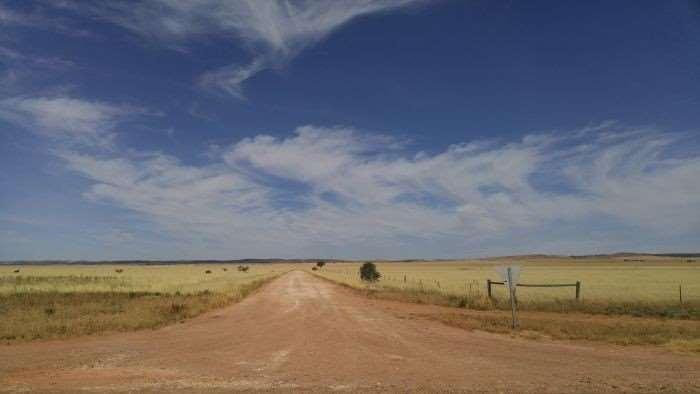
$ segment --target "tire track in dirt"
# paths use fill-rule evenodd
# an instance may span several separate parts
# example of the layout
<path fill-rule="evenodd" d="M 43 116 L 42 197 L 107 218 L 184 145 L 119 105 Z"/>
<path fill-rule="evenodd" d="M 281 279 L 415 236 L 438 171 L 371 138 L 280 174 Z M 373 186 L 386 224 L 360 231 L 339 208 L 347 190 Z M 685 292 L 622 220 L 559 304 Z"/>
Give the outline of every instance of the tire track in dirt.
<path fill-rule="evenodd" d="M 155 330 L 0 346 L 0 392 L 38 391 L 43 392 L 200 392 L 204 391 L 355 392 L 436 391 L 476 392 L 656 392 L 664 390 L 683 392 L 700 392 L 700 356 L 687 354 L 676 354 L 653 348 L 627 348 L 609 345 L 525 340 L 501 335 L 466 331 L 429 320 L 412 318 L 415 314 L 428 313 L 439 308 L 366 299 L 352 291 L 299 271 L 293 271 L 270 283 L 238 304 L 206 314 L 186 322 Z"/>

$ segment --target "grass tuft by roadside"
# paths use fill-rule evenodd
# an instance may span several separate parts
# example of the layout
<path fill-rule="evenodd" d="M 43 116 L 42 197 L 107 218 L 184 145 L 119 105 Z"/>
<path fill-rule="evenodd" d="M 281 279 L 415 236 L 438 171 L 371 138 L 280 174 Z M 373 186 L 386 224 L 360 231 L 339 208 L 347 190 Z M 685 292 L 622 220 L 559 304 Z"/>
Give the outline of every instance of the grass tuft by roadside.
<path fill-rule="evenodd" d="M 561 314 L 541 312 L 524 312 L 519 314 L 521 330 L 515 331 L 510 328 L 510 317 L 507 313 L 499 311 L 458 311 L 461 313 L 441 313 L 421 315 L 421 317 L 439 321 L 449 325 L 472 330 L 479 330 L 497 333 L 508 333 L 531 339 L 550 339 L 583 340 L 605 342 L 620 345 L 659 345 L 674 350 L 700 352 L 700 325 L 691 321 L 646 318 L 590 316 L 583 314 Z"/>
<path fill-rule="evenodd" d="M 564 313 L 582 313 L 598 315 L 617 316 L 650 317 L 670 319 L 700 320 L 700 301 L 690 301 L 681 305 L 669 302 L 631 301 L 578 301 L 571 300 L 553 299 L 548 301 L 538 300 L 530 300 L 518 302 L 518 309 L 522 311 L 530 311 Z M 490 299 L 478 293 L 474 295 L 458 295 L 442 292 L 432 289 L 401 288 L 388 285 L 382 285 L 373 287 L 367 290 L 369 296 L 400 301 L 457 307 L 462 308 L 487 311 L 492 310 L 510 310 L 509 300 L 496 298 Z"/>

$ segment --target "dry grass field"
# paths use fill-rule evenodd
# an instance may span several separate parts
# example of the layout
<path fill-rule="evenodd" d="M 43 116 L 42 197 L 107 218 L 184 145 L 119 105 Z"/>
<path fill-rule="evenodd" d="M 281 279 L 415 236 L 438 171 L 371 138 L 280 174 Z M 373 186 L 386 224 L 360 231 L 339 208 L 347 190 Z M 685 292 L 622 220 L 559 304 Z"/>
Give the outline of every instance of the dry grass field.
<path fill-rule="evenodd" d="M 146 328 L 153 328 L 195 316 L 207 311 L 239 300 L 266 281 L 290 270 L 292 266 L 281 264 L 250 265 L 248 272 L 238 271 L 236 265 L 212 264 L 183 265 L 54 265 L 0 266 L 0 340 L 6 342 L 75 336 L 110 331 L 123 331 Z"/>
<path fill-rule="evenodd" d="M 433 317 L 447 324 L 469 329 L 478 329 L 493 332 L 511 332 L 509 306 L 506 289 L 502 286 L 494 286 L 491 300 L 486 295 L 486 279 L 501 281 L 494 267 L 514 263 L 523 267 L 519 283 L 530 284 L 581 283 L 581 299 L 575 301 L 575 287 L 551 288 L 519 287 L 517 291 L 523 336 L 604 341 L 620 344 L 659 344 L 676 349 L 700 351 L 700 263 L 686 259 L 643 256 L 625 260 L 621 258 L 525 258 L 460 261 L 413 262 L 375 262 L 382 277 L 378 283 L 369 285 L 360 281 L 358 273 L 361 263 L 341 263 L 329 264 L 313 272 L 321 277 L 362 290 L 371 297 L 411 302 L 459 307 L 461 311 Z"/>
<path fill-rule="evenodd" d="M 685 259 L 655 258 L 644 258 L 640 261 L 631 262 L 612 258 L 589 259 L 549 258 L 423 262 L 398 263 L 394 262 L 375 262 L 382 276 L 380 285 L 390 287 L 434 291 L 455 295 L 485 296 L 487 279 L 501 281 L 495 266 L 513 264 L 522 266 L 520 283 L 531 284 L 582 283 L 581 298 L 583 302 L 638 303 L 679 303 L 679 285 L 681 289 L 684 302 L 700 302 L 700 261 L 689 262 Z M 556 288 L 518 288 L 518 299 L 524 302 L 568 301 L 575 299 L 574 287 Z M 354 286 L 364 286 L 357 273 L 361 263 L 328 264 L 318 272 L 328 278 Z M 497 298 L 507 298 L 505 286 L 493 286 L 493 295 Z"/>
<path fill-rule="evenodd" d="M 69 337 L 111 331 L 125 331 L 157 327 L 181 321 L 239 300 L 268 280 L 294 269 L 303 269 L 330 280 L 361 290 L 369 297 L 459 307 L 459 314 L 434 315 L 430 317 L 454 326 L 497 332 L 510 332 L 509 307 L 504 286 L 494 286 L 492 299 L 486 296 L 486 279 L 500 280 L 495 268 L 500 265 L 517 264 L 522 266 L 521 283 L 544 284 L 581 282 L 581 300 L 575 301 L 575 288 L 518 288 L 518 298 L 524 335 L 556 338 L 602 340 L 622 344 L 662 344 L 686 350 L 700 350 L 700 263 L 688 260 L 645 256 L 632 259 L 614 258 L 526 258 L 422 262 L 376 262 L 382 277 L 378 283 L 370 285 L 360 282 L 358 272 L 361 262 L 334 262 L 312 272 L 312 264 L 252 264 L 248 272 L 240 272 L 235 264 L 130 265 L 46 265 L 0 266 L 0 341 L 7 342 Z"/>
<path fill-rule="evenodd" d="M 488 392 L 531 393 L 696 393 L 699 387 L 700 355 L 648 346 L 630 346 L 551 340 L 526 328 L 501 335 L 483 332 L 486 325 L 496 332 L 507 313 L 389 301 L 366 297 L 364 291 L 347 288 L 296 269 L 277 278 L 240 302 L 162 329 L 100 335 L 60 340 L 26 342 L 0 346 L 0 393 L 48 392 L 53 393 L 229 393 L 233 392 L 326 393 L 484 393 Z M 617 324 L 634 324 L 638 331 L 646 329 L 650 318 L 616 317 L 532 312 L 522 315 L 524 328 L 538 323 L 548 327 L 589 330 L 593 321 L 600 321 L 620 334 Z M 684 342 L 663 344 L 687 350 L 688 340 L 697 321 L 668 319 L 677 330 L 672 337 Z M 564 327 L 560 317 L 568 318 L 571 324 Z M 550 319 L 538 319 L 536 314 L 549 315 Z"/>

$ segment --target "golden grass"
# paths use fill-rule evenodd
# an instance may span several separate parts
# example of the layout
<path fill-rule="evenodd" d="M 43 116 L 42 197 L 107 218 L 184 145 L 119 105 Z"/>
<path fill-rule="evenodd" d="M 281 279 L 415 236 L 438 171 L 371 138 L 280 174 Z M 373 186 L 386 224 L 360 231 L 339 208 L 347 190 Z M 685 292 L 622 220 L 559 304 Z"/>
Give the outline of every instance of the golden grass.
<path fill-rule="evenodd" d="M 685 262 L 686 259 L 646 258 L 644 262 L 627 262 L 617 259 L 585 259 L 543 258 L 532 259 L 488 261 L 484 260 L 439 262 L 399 263 L 377 262 L 377 268 L 382 275 L 381 286 L 402 289 L 432 291 L 446 295 L 480 297 L 486 296 L 486 279 L 501 280 L 494 268 L 498 265 L 517 264 L 523 266 L 520 283 L 550 284 L 582 282 L 581 298 L 584 303 L 622 303 L 679 304 L 679 286 L 682 286 L 683 302 L 691 304 L 700 302 L 700 262 Z M 558 288 L 527 288 L 519 287 L 518 298 L 522 303 L 534 302 L 569 301 L 574 300 L 575 292 L 574 287 Z M 345 283 L 355 287 L 364 287 L 357 274 L 360 263 L 337 263 L 328 265 L 316 273 L 335 281 Z M 507 299 L 507 292 L 503 286 L 494 286 L 493 294 L 496 299 Z"/>
<path fill-rule="evenodd" d="M 289 264 L 268 264 L 250 265 L 250 270 L 244 273 L 237 270 L 236 265 L 218 264 L 178 264 L 176 265 L 48 265 L 0 266 L 0 293 L 11 293 L 45 291 L 64 292 L 141 292 L 190 294 L 205 290 L 214 291 L 226 291 L 235 286 L 290 270 L 294 266 Z M 205 271 L 212 271 L 208 275 Z"/>
<path fill-rule="evenodd" d="M 252 265 L 248 272 L 239 272 L 234 265 L 160 265 L 156 266 L 114 265 L 0 266 L 0 340 L 7 342 L 52 338 L 60 338 L 111 331 L 124 331 L 156 327 L 190 318 L 212 309 L 224 306 L 241 299 L 268 280 L 290 270 L 293 266 L 286 264 Z"/>
<path fill-rule="evenodd" d="M 616 259 L 586 259 L 582 260 L 545 258 L 518 260 L 523 269 L 520 282 L 541 284 L 582 282 L 582 300 L 575 302 L 573 288 L 518 288 L 521 331 L 511 331 L 510 305 L 503 287 L 495 288 L 493 300 L 486 297 L 486 279 L 500 280 L 494 266 L 517 262 L 510 261 L 467 261 L 404 263 L 378 262 L 376 267 L 383 276 L 382 281 L 371 285 L 361 282 L 358 275 L 360 263 L 334 263 L 314 272 L 314 274 L 359 290 L 369 297 L 399 301 L 457 307 L 462 309 L 451 312 L 432 313 L 421 317 L 437 320 L 459 327 L 501 333 L 509 333 L 529 338 L 548 338 L 601 341 L 624 345 L 637 344 L 661 345 L 673 350 L 700 352 L 700 264 L 683 259 L 647 258 L 642 262 L 627 262 Z M 683 285 L 683 305 L 679 301 L 678 284 Z"/>
<path fill-rule="evenodd" d="M 524 335 L 571 339 L 599 340 L 624 344 L 661 344 L 673 349 L 700 349 L 700 335 L 697 321 L 680 321 L 700 319 L 700 263 L 668 258 L 644 258 L 644 262 L 625 262 L 620 259 L 543 259 L 491 260 L 410 263 L 378 262 L 377 267 L 384 277 L 379 283 L 371 286 L 370 296 L 395 300 L 462 307 L 457 315 L 432 316 L 449 324 L 495 332 L 509 332 L 508 305 L 502 286 L 494 289 L 494 301 L 485 297 L 485 279 L 499 279 L 494 266 L 517 262 L 523 266 L 522 283 L 572 283 L 578 280 L 582 282 L 582 301 L 573 302 L 574 289 L 542 289 L 522 288 L 518 290 Z M 7 342 L 48 338 L 59 338 L 104 332 L 152 328 L 183 320 L 239 300 L 266 280 L 296 268 L 312 269 L 310 264 L 252 264 L 249 272 L 239 272 L 235 265 L 213 264 L 188 265 L 94 265 L 0 266 L 0 340 Z M 330 263 L 314 273 L 328 279 L 360 289 L 368 289 L 358 278 L 359 263 Z M 658 316 L 675 319 L 659 319 L 594 316 L 580 312 L 609 315 Z M 684 305 L 679 305 L 678 284 L 683 286 Z"/>
<path fill-rule="evenodd" d="M 399 289 L 378 285 L 368 286 L 361 288 L 344 283 L 336 282 L 368 297 L 378 299 L 455 307 L 459 308 L 451 309 L 447 308 L 427 309 L 423 312 L 403 317 L 408 319 L 415 318 L 434 320 L 459 328 L 505 334 L 536 340 L 540 339 L 579 340 L 605 342 L 620 345 L 657 345 L 673 351 L 700 352 L 700 325 L 697 320 L 650 317 L 639 317 L 619 315 L 596 315 L 573 309 L 545 312 L 532 310 L 518 311 L 520 328 L 516 330 L 511 329 L 511 311 L 503 305 L 494 304 L 485 299 L 478 299 L 467 305 L 461 303 L 465 298 L 445 294 L 435 291 L 423 291 Z M 318 275 L 327 280 L 334 280 Z"/>
<path fill-rule="evenodd" d="M 521 329 L 516 331 L 511 330 L 511 319 L 509 313 L 502 311 L 460 311 L 460 313 L 447 313 L 424 315 L 420 317 L 441 321 L 446 324 L 466 329 L 473 329 L 498 333 L 509 333 L 529 339 L 554 339 L 581 340 L 605 342 L 621 345 L 660 345 L 672 350 L 696 352 L 700 352 L 700 325 L 693 321 L 622 317 L 593 317 L 583 314 L 569 314 L 565 315 L 539 312 L 523 312 L 519 314 Z"/>

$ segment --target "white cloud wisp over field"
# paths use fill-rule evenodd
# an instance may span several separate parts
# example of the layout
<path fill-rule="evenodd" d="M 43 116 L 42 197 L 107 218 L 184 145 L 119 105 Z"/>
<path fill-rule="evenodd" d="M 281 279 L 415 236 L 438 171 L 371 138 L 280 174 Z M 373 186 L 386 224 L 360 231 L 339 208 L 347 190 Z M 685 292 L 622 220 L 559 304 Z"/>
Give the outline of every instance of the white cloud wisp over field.
<path fill-rule="evenodd" d="M 700 184 L 700 155 L 683 149 L 685 140 L 693 134 L 670 133 L 650 128 L 630 128 L 611 122 L 566 132 L 532 133 L 516 140 L 465 141 L 434 152 L 415 151 L 410 141 L 346 127 L 301 126 L 284 136 L 256 135 L 199 154 L 206 160 L 188 165 L 172 154 L 121 147 L 117 137 L 133 117 L 151 114 L 145 110 L 116 104 L 65 97 L 23 97 L 0 100 L 0 117 L 52 142 L 52 152 L 68 169 L 88 183 L 82 194 L 86 201 L 129 211 L 141 223 L 150 223 L 154 233 L 162 233 L 187 244 L 193 255 L 220 258 L 239 257 L 332 255 L 342 257 L 439 257 L 506 253 L 516 251 L 552 251 L 589 252 L 591 246 L 617 248 L 629 245 L 639 250 L 641 245 L 625 243 L 627 232 L 662 239 L 666 236 L 687 237 L 700 231 Z M 620 237 L 618 244 L 610 236 Z"/>
<path fill-rule="evenodd" d="M 577 224 L 582 235 L 590 232 L 593 221 L 651 234 L 691 234 L 700 230 L 700 187 L 695 179 L 700 172 L 700 156 L 675 154 L 684 136 L 659 133 L 652 129 L 630 129 L 608 123 L 565 134 L 534 134 L 512 142 L 480 141 L 453 145 L 438 153 L 410 152 L 410 145 L 383 135 L 370 134 L 343 127 L 302 126 L 284 139 L 263 135 L 238 141 L 212 155 L 209 164 L 188 166 L 169 154 L 143 152 L 88 154 L 65 148 L 60 154 L 70 169 L 93 183 L 83 194 L 90 201 L 117 206 L 135 212 L 175 237 L 190 242 L 216 246 L 216 256 L 303 256 L 335 253 L 345 257 L 369 257 L 392 250 L 392 257 L 424 255 L 429 256 L 467 254 L 479 246 L 525 233 L 541 242 L 532 249 L 541 251 L 543 245 L 561 245 L 556 235 L 558 226 Z M 580 244 L 565 242 L 574 252 L 585 249 L 585 235 Z M 441 244 L 453 244 L 450 250 L 438 250 Z"/>
<path fill-rule="evenodd" d="M 700 141 L 692 104 L 698 101 L 694 74 L 682 64 L 693 64 L 694 43 L 649 42 L 637 49 L 639 32 L 620 28 L 612 16 L 609 27 L 616 37 L 592 34 L 587 24 L 565 26 L 577 40 L 562 39 L 558 25 L 512 24 L 500 6 L 429 0 L 181 0 L 124 1 L 66 0 L 0 4 L 0 137 L 0 258 L 206 258 L 273 257 L 419 258 L 530 253 L 582 254 L 621 251 L 694 252 L 700 227 Z M 686 31 L 666 34 L 676 20 L 655 25 L 660 37 L 685 37 Z M 609 64 L 598 60 L 629 50 L 636 54 Z M 532 19 L 537 14 L 508 6 L 508 13 Z M 591 6 L 591 13 L 609 14 Z"/>

